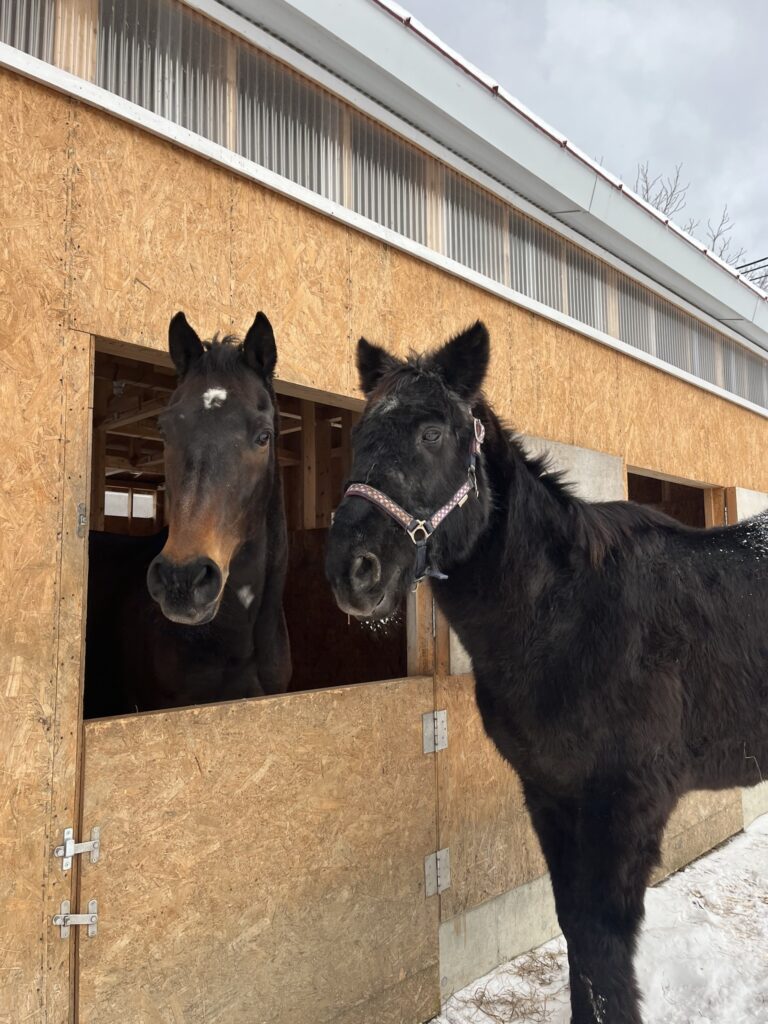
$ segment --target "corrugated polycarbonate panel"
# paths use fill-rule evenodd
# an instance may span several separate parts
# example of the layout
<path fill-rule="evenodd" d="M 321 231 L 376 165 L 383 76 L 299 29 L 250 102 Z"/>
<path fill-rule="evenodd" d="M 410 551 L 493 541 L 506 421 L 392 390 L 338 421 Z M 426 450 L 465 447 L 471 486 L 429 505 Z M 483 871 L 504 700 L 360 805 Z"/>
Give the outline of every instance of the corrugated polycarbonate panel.
<path fill-rule="evenodd" d="M 229 131 L 228 94 L 230 47 L 235 44 L 230 35 L 174 0 L 101 0 L 100 7 L 97 84 L 198 134 L 223 145 L 234 143 Z"/>
<path fill-rule="evenodd" d="M 649 301 L 650 293 L 635 281 L 620 274 L 617 280 L 618 304 L 618 336 L 621 340 L 650 354 L 655 355 L 655 337 L 653 319 L 653 305 Z"/>
<path fill-rule="evenodd" d="M 56 7 L 55 0 L 0 0 L 0 41 L 50 63 L 53 59 L 54 34 Z"/>
<path fill-rule="evenodd" d="M 657 358 L 768 409 L 768 362 L 563 236 L 520 211 L 293 70 L 175 0 L 0 0 L 0 41 L 59 66 L 232 150 L 296 183 L 528 297 Z"/>
<path fill-rule="evenodd" d="M 322 90 L 318 89 L 283 65 L 254 49 L 241 47 L 238 56 L 237 101 L 238 151 L 247 158 L 319 194 L 339 203 L 343 202 L 343 168 L 342 137 L 344 108 L 341 102 Z"/>
<path fill-rule="evenodd" d="M 517 211 L 510 210 L 510 243 L 511 287 L 560 312 L 565 312 L 564 295 L 565 266 L 563 256 L 564 240 L 550 230 Z"/>
<path fill-rule="evenodd" d="M 442 238 L 442 247 L 444 254 L 482 274 L 506 285 L 510 284 L 508 225 L 508 207 L 465 178 L 447 169 L 442 169 L 440 194 L 444 213 L 444 224 Z"/>
<path fill-rule="evenodd" d="M 350 179 L 350 195 L 345 197 L 345 204 L 357 212 L 421 244 L 427 244 L 427 156 L 423 152 L 363 115 L 350 111 L 349 135 L 351 154 Z"/>
<path fill-rule="evenodd" d="M 565 257 L 567 268 L 567 293 L 566 312 L 572 317 L 597 329 L 608 333 L 607 308 L 609 293 L 607 278 L 607 266 L 600 260 L 575 246 L 565 244 Z"/>

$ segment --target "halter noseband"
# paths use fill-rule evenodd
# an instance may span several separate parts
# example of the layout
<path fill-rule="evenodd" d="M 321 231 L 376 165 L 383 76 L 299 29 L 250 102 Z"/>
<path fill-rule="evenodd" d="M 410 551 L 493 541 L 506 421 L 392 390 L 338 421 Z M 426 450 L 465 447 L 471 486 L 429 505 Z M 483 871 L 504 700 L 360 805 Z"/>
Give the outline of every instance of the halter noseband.
<path fill-rule="evenodd" d="M 349 485 L 343 497 L 358 496 L 375 505 L 390 516 L 407 534 L 416 547 L 417 553 L 413 584 L 417 585 L 427 576 L 444 580 L 448 577 L 427 561 L 427 543 L 436 529 L 453 510 L 462 506 L 472 491 L 478 496 L 476 463 L 485 435 L 485 428 L 480 420 L 473 416 L 473 438 L 470 446 L 467 479 L 448 502 L 427 519 L 418 519 L 381 491 L 366 484 L 356 483 Z"/>

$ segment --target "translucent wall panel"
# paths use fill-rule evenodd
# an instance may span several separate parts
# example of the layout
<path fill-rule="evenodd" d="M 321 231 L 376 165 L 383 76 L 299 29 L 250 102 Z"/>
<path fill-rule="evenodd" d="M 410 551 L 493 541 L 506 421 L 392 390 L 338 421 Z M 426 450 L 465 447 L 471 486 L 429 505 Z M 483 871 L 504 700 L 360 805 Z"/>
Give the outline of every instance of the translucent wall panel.
<path fill-rule="evenodd" d="M 55 0 L 0 0 L 0 41 L 45 61 L 52 62 L 53 58 L 54 26 L 55 22 Z"/>
<path fill-rule="evenodd" d="M 335 202 L 343 202 L 343 162 L 342 139 L 344 107 L 341 102 L 276 61 L 252 48 L 240 47 L 237 57 L 237 149 L 245 157 Z"/>
<path fill-rule="evenodd" d="M 104 88 L 158 114 L 215 142 L 225 145 L 234 143 L 234 133 L 229 131 L 229 111 L 230 47 L 236 43 L 227 33 L 174 0 L 101 0 L 98 46 L 97 83 Z"/>
<path fill-rule="evenodd" d="M 349 142 L 351 154 L 349 195 L 345 197 L 345 204 L 357 212 L 419 243 L 427 244 L 427 155 L 375 122 L 356 112 L 350 110 Z"/>
<path fill-rule="evenodd" d="M 482 274 L 504 284 L 510 284 L 508 224 L 508 207 L 494 197 L 465 178 L 444 167 L 442 175 L 437 179 L 441 185 L 440 192 L 444 213 L 443 250 L 446 255 Z"/>

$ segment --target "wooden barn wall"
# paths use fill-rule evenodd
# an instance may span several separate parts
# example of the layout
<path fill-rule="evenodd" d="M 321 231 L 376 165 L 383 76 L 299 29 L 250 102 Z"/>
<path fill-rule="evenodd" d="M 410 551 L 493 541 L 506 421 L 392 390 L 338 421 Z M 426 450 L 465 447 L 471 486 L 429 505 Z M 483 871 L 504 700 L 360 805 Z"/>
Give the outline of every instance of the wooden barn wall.
<path fill-rule="evenodd" d="M 761 457 L 766 428 L 763 418 L 522 309 L 177 148 L 95 110 L 75 105 L 72 144 L 76 168 L 71 215 L 71 239 L 75 252 L 69 325 L 76 329 L 163 349 L 170 315 L 182 307 L 203 335 L 226 329 L 244 330 L 256 309 L 265 309 L 276 328 L 280 378 L 336 394 L 357 396 L 353 349 L 360 333 L 400 351 L 435 344 L 479 316 L 488 323 L 494 344 L 489 393 L 505 416 L 522 432 L 619 455 L 630 465 L 712 484 L 734 483 L 759 490 L 768 490 L 768 466 Z"/>
<path fill-rule="evenodd" d="M 59 941 L 48 921 L 70 885 L 49 857 L 60 827 L 74 818 L 83 543 L 73 534 L 71 512 L 86 489 L 84 450 L 88 395 L 81 378 L 89 364 L 90 333 L 164 350 L 169 316 L 182 307 L 202 334 L 246 327 L 257 308 L 265 309 L 276 327 L 282 379 L 340 395 L 355 396 L 354 345 L 360 333 L 398 350 L 433 345 L 479 316 L 486 320 L 494 338 L 489 397 L 522 432 L 619 455 L 627 464 L 674 477 L 768 492 L 765 419 L 541 318 L 86 106 L 1 70 L 0 240 L 0 398 L 6 428 L 1 470 L 0 594 L 5 615 L 0 628 L 0 739 L 2 746 L 0 887 L 5 936 L 0 955 L 0 1016 L 20 1021 L 65 1020 L 67 958 L 74 944 Z"/>
<path fill-rule="evenodd" d="M 75 539 L 74 507 L 85 498 L 83 467 L 87 466 L 88 402 L 90 339 L 67 329 L 68 277 L 68 205 L 71 182 L 71 108 L 68 100 L 4 73 L 0 78 L 0 103 L 3 143 L 0 149 L 0 405 L 4 425 L 0 468 L 0 888 L 3 941 L 0 945 L 0 1020 L 34 1022 L 67 1017 L 69 944 L 61 943 L 46 918 L 70 892 L 71 878 L 63 875 L 49 854 L 61 828 L 73 822 L 81 645 L 83 542 Z"/>

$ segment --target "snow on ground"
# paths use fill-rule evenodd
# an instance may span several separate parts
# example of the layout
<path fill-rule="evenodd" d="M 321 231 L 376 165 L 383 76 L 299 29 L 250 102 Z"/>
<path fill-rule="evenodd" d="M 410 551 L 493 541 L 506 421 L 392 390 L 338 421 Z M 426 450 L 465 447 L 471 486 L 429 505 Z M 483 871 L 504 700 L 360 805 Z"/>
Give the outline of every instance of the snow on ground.
<path fill-rule="evenodd" d="M 768 1024 L 768 815 L 764 815 L 738 836 L 647 892 L 645 921 L 637 959 L 638 976 L 644 999 L 645 1024 Z M 570 1017 L 565 943 L 561 937 L 500 967 L 453 996 L 433 1024 L 568 1024 Z"/>

